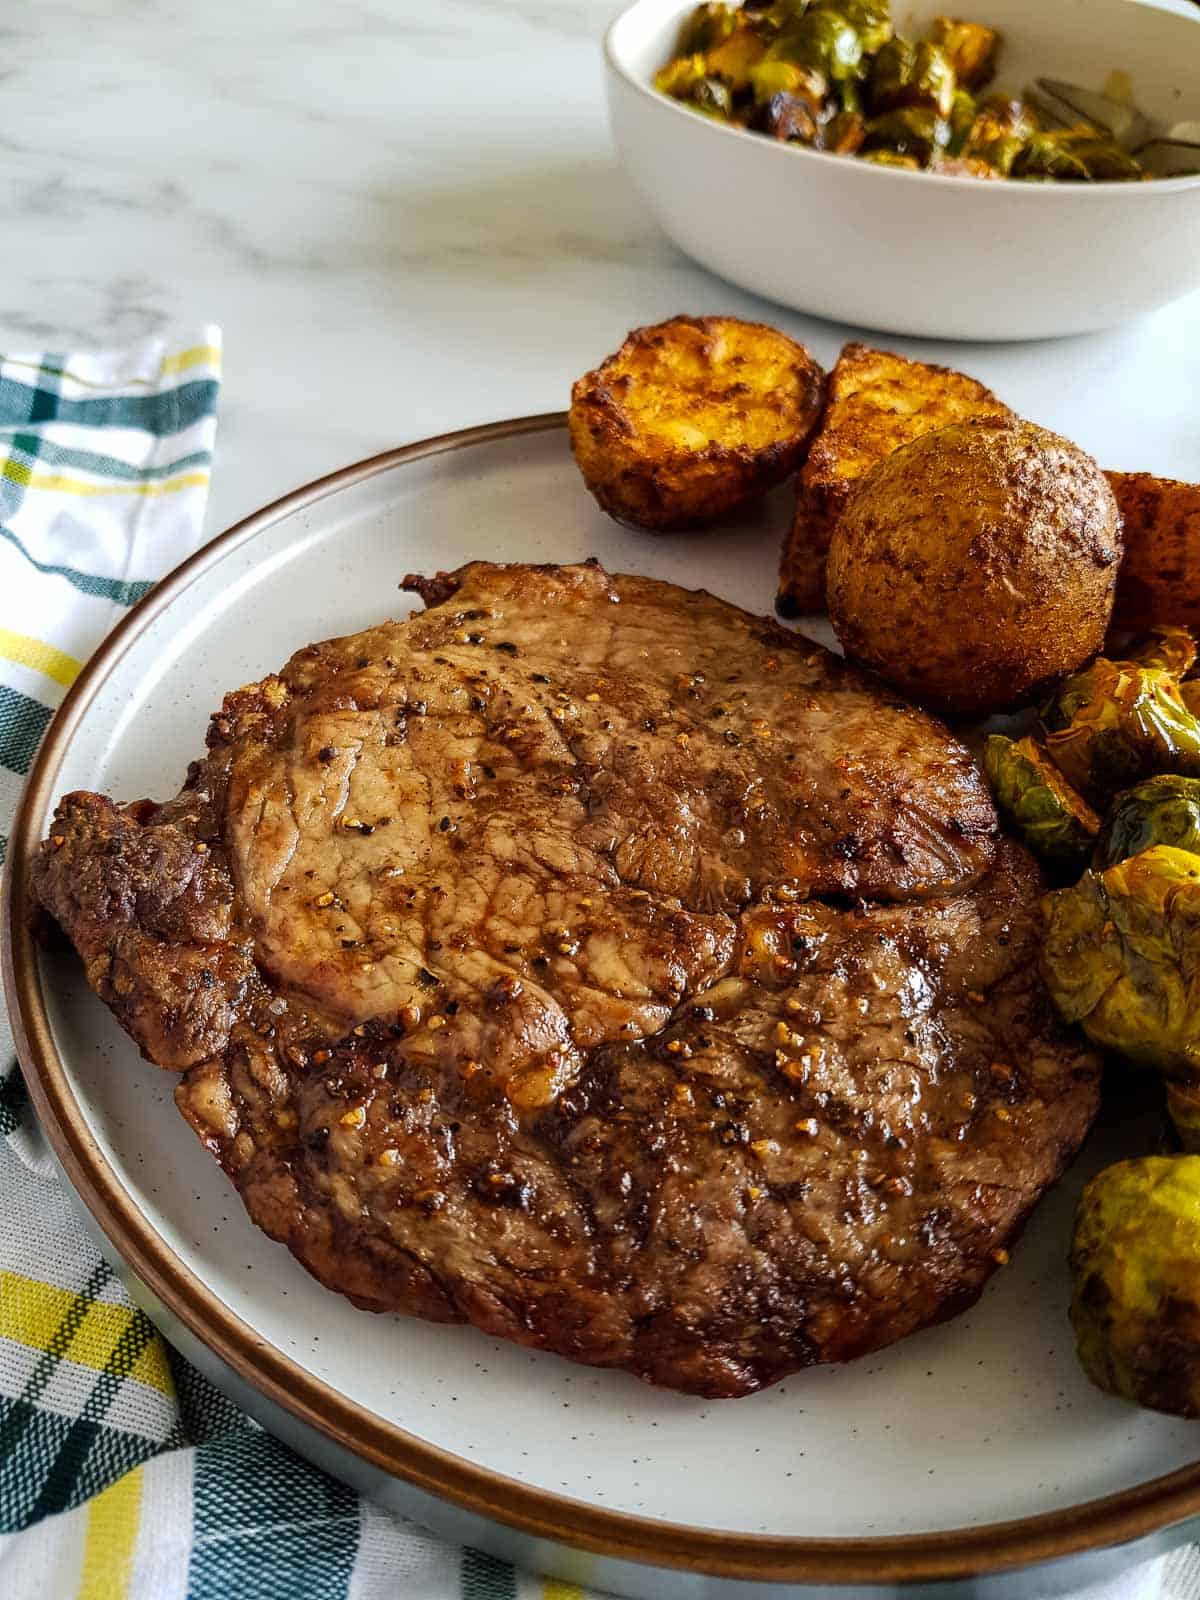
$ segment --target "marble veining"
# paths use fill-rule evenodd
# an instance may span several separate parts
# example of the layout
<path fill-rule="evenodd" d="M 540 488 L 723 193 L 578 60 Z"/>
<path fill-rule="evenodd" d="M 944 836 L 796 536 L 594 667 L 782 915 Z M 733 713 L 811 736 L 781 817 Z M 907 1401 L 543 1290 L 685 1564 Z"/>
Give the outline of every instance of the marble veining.
<path fill-rule="evenodd" d="M 0 347 L 57 346 L 134 340 L 182 321 L 219 320 L 226 333 L 226 387 L 209 526 L 214 530 L 303 480 L 394 443 L 451 427 L 564 405 L 572 377 L 608 351 L 630 327 L 680 310 L 733 312 L 777 321 L 829 361 L 848 331 L 770 306 L 695 268 L 660 235 L 615 160 L 608 137 L 599 39 L 619 0 L 207 0 L 9 0 L 0 32 L 0 197 L 6 224 L 0 276 Z M 964 366 L 1033 418 L 1070 434 L 1110 465 L 1200 475 L 1200 447 L 1193 422 L 1200 361 L 1200 298 L 1111 333 L 1049 344 L 976 347 L 892 339 L 893 346 Z"/>

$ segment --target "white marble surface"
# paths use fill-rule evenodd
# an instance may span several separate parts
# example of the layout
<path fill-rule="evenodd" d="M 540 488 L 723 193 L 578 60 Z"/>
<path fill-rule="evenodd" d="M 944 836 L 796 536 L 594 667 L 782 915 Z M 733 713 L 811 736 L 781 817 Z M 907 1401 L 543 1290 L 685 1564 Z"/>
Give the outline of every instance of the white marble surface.
<path fill-rule="evenodd" d="M 180 321 L 218 320 L 226 332 L 226 380 L 210 531 L 310 477 L 395 443 L 474 422 L 564 405 L 572 377 L 611 349 L 630 326 L 681 310 L 742 312 L 775 320 L 830 360 L 847 330 L 801 318 L 751 298 L 690 265 L 657 231 L 614 162 L 607 131 L 598 37 L 616 0 L 59 0 L 7 0 L 0 13 L 0 349 L 126 341 Z M 1109 464 L 1200 476 L 1200 296 L 1109 335 L 1027 346 L 916 346 L 978 374 L 1018 409 L 1075 437 Z"/>

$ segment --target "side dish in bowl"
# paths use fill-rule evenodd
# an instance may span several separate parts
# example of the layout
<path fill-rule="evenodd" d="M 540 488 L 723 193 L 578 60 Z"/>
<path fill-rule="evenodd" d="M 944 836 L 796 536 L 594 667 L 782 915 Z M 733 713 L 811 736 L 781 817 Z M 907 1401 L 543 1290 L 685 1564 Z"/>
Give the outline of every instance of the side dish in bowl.
<path fill-rule="evenodd" d="M 1146 181 L 1111 181 L 1117 162 L 1091 134 L 1051 135 L 1008 102 L 1039 78 L 1104 90 L 1118 72 L 1127 97 L 1156 125 L 1200 121 L 1200 13 L 1195 18 L 1128 0 L 998 0 L 963 8 L 969 18 L 1000 36 L 996 75 L 974 107 L 954 97 L 981 72 L 961 51 L 959 75 L 930 73 L 929 64 L 953 59 L 936 41 L 944 0 L 894 7 L 892 26 L 913 51 L 888 42 L 892 89 L 870 106 L 871 84 L 799 63 L 750 60 L 762 41 L 744 27 L 700 54 L 708 89 L 687 89 L 688 66 L 671 94 L 656 86 L 656 76 L 677 55 L 681 28 L 696 8 L 676 0 L 637 0 L 608 31 L 605 47 L 611 124 L 619 157 L 667 234 L 692 258 L 740 286 L 805 312 L 856 325 L 936 338 L 987 340 L 1060 336 L 1107 327 L 1165 304 L 1200 285 L 1200 176 L 1177 175 Z M 739 126 L 740 111 L 761 95 L 776 138 Z M 982 173 L 1007 168 L 1011 179 L 1078 177 L 1082 150 L 1090 181 L 986 181 Z M 850 150 L 858 136 L 858 116 L 873 159 L 832 159 L 825 149 Z M 695 94 L 709 97 L 708 115 L 696 115 Z M 733 55 L 747 37 L 753 47 L 739 64 Z M 837 15 L 812 7 L 800 18 Z M 992 107 L 984 104 L 993 92 L 1007 97 Z"/>

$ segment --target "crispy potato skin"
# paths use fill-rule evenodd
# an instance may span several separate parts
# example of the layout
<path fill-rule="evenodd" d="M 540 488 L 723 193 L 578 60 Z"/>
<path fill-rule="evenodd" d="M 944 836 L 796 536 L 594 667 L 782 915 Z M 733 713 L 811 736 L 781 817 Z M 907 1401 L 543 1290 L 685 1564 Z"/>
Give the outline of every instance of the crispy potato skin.
<path fill-rule="evenodd" d="M 1099 465 L 1070 441 L 1021 420 L 990 419 L 955 425 L 921 437 L 878 464 L 854 491 L 835 529 L 829 555 L 828 594 L 830 618 L 847 653 L 921 700 L 949 711 L 978 713 L 1021 703 L 1043 684 L 1078 667 L 1101 648 L 1111 613 L 1121 548 L 1119 512 Z"/>
<path fill-rule="evenodd" d="M 796 511 L 781 560 L 780 597 L 796 613 L 823 612 L 826 598 L 826 560 L 833 529 L 855 483 L 896 449 L 931 431 L 975 417 L 1012 417 L 1013 413 L 981 383 L 951 369 L 915 361 L 859 343 L 846 344 L 829 377 L 824 413 L 798 480 Z"/>
<path fill-rule="evenodd" d="M 572 448 L 589 489 L 603 509 L 617 519 L 654 532 L 680 531 L 709 524 L 789 476 L 799 462 L 820 411 L 824 373 L 805 349 L 773 328 L 729 318 L 683 316 L 633 331 L 614 355 L 574 384 L 568 421 Z"/>
<path fill-rule="evenodd" d="M 1118 583 L 1114 619 L 1119 625 L 1138 628 L 1161 622 L 1178 622 L 1193 628 L 1200 626 L 1200 485 L 1159 478 L 1149 473 L 1106 472 L 1124 522 L 1125 556 Z"/>

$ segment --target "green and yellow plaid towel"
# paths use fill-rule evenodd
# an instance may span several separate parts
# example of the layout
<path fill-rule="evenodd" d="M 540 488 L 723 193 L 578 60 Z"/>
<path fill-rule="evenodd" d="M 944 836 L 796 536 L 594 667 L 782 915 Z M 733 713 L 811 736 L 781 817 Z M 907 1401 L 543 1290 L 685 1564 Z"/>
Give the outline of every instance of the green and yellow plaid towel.
<path fill-rule="evenodd" d="M 262 1432 L 166 1346 L 83 1235 L 60 1188 L 29 1106 L 0 1012 L 0 1438 L 0 1597 L 7 1600 L 589 1600 L 576 1586 L 521 1575 L 500 1561 L 449 1545 L 356 1497 Z M 38 355 L 0 360 L 0 853 L 20 787 L 50 716 L 88 654 L 128 606 L 199 543 L 215 434 L 220 358 L 218 331 L 208 328 L 188 342 L 149 341 L 115 355 Z M 1188 1552 L 1089 1593 L 1094 1600 L 1161 1600 L 1200 1595 L 1200 1563 Z"/>
<path fill-rule="evenodd" d="M 451 1546 L 364 1502 L 262 1432 L 166 1346 L 83 1235 L 58 1184 L 12 1056 L 11 1036 L 0 1012 L 0 1444 L 0 1596 L 8 1600 L 275 1600 L 585 1600 L 578 1588 L 516 1575 L 503 1563 Z M 42 354 L 0 359 L 0 857 L 22 782 L 50 716 L 90 652 L 126 610 L 200 542 L 215 436 L 220 374 L 220 332 L 211 327 L 184 341 L 151 340 L 119 353 Z"/>

